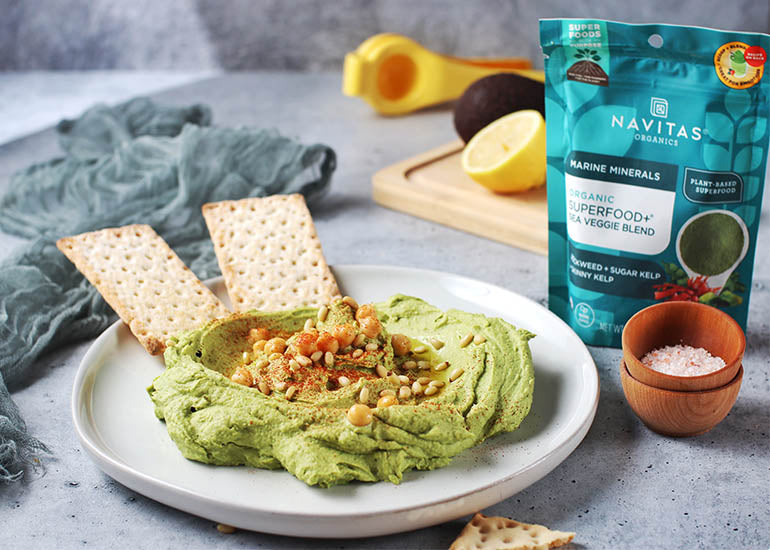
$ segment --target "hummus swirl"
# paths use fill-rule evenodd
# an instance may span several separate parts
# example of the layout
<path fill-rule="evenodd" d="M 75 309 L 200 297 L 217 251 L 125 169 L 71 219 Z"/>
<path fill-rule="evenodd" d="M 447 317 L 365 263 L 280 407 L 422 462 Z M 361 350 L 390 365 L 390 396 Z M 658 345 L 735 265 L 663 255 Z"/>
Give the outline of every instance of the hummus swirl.
<path fill-rule="evenodd" d="M 377 338 L 367 338 L 368 346 L 363 354 L 351 345 L 336 351 L 333 363 L 316 362 L 298 371 L 288 355 L 258 356 L 245 367 L 272 390 L 268 392 L 231 381 L 230 376 L 244 365 L 244 356 L 252 350 L 248 332 L 256 328 L 267 329 L 271 336 L 285 338 L 289 351 L 308 318 L 316 319 L 319 310 L 310 307 L 275 313 L 253 312 L 227 317 L 172 339 L 165 353 L 166 369 L 148 389 L 158 418 L 165 421 L 170 436 L 186 458 L 210 464 L 241 465 L 272 469 L 283 468 L 307 484 L 325 487 L 355 480 L 400 482 L 404 472 L 413 469 L 427 470 L 447 465 L 452 457 L 498 433 L 515 430 L 530 410 L 535 376 L 528 342 L 534 335 L 500 319 L 454 310 L 442 311 L 417 298 L 398 295 L 373 306 L 383 328 Z M 398 392 L 400 379 L 409 388 L 418 378 L 436 380 L 437 392 L 411 394 L 389 406 L 375 406 L 382 391 Z M 354 322 L 351 308 L 337 300 L 316 330 Z M 365 387 L 373 420 L 365 426 L 354 426 L 345 413 L 361 399 Z M 391 342 L 391 334 L 405 334 L 414 345 L 410 355 L 396 357 Z M 419 361 L 423 370 L 413 367 Z"/>

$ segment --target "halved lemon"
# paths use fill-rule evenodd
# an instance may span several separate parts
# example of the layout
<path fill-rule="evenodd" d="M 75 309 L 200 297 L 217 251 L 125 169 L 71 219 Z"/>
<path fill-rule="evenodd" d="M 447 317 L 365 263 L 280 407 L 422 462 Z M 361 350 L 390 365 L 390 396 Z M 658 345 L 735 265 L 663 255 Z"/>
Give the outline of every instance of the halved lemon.
<path fill-rule="evenodd" d="M 496 192 L 507 193 L 524 191 L 544 184 L 546 176 L 546 141 L 545 122 L 540 112 L 533 110 L 522 110 L 507 115 L 493 122 L 474 135 L 463 150 L 461 161 L 463 170 L 475 181 Z"/>

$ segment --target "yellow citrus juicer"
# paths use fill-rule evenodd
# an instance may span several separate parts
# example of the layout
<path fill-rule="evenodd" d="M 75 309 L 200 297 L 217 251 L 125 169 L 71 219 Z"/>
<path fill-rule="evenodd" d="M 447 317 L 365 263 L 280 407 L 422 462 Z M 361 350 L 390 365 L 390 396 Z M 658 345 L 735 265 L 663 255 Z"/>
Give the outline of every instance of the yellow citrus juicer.
<path fill-rule="evenodd" d="M 402 115 L 418 109 L 452 100 L 460 96 L 471 83 L 485 76 L 502 72 L 515 73 L 542 82 L 544 78 L 543 72 L 531 69 L 531 62 L 525 58 L 461 58 L 437 54 L 405 36 L 391 33 L 374 35 L 362 43 L 357 50 L 345 55 L 342 91 L 347 96 L 359 96 L 366 101 L 379 113 L 385 115 Z"/>

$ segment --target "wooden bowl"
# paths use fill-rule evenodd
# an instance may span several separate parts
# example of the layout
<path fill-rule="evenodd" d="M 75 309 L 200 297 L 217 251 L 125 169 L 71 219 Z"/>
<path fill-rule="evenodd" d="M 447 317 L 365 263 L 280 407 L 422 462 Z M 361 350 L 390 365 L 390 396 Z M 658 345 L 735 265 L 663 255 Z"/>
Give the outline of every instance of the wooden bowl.
<path fill-rule="evenodd" d="M 667 436 L 684 437 L 699 435 L 710 430 L 726 417 L 736 400 L 741 386 L 743 371 L 742 365 L 733 380 L 719 388 L 702 391 L 672 391 L 649 386 L 635 379 L 627 368 L 625 362 L 621 361 L 620 367 L 622 384 L 625 396 L 632 409 L 645 425 L 654 431 Z"/>
<path fill-rule="evenodd" d="M 623 358 L 631 375 L 637 380 L 649 386 L 676 391 L 697 391 L 723 387 L 734 379 L 741 366 L 746 344 L 744 332 L 733 318 L 719 309 L 695 302 L 664 302 L 643 309 L 628 320 L 622 334 Z M 698 376 L 676 376 L 656 371 L 642 364 L 641 359 L 648 352 L 665 346 L 683 344 L 705 349 L 715 356 L 721 357 L 725 362 L 725 367 L 717 371 Z"/>

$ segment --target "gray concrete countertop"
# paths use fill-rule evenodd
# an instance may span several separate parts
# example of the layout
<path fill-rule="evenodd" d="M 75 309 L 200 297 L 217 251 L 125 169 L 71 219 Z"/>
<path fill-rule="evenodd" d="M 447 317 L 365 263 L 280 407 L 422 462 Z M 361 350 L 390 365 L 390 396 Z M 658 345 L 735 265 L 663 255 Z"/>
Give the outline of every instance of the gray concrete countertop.
<path fill-rule="evenodd" d="M 751 303 L 743 385 L 737 403 L 727 418 L 711 432 L 695 438 L 676 439 L 659 436 L 645 428 L 625 403 L 617 369 L 620 350 L 591 347 L 600 375 L 601 397 L 595 421 L 584 441 L 566 460 L 540 482 L 483 512 L 578 532 L 572 548 L 748 548 L 767 549 L 770 544 L 770 398 L 770 228 L 766 194 Z M 455 139 L 449 108 L 438 108 L 399 118 L 380 118 L 363 102 L 340 94 L 341 74 L 261 73 L 223 75 L 155 94 L 159 101 L 175 104 L 202 102 L 212 105 L 216 125 L 249 125 L 274 127 L 305 142 L 323 141 L 337 150 L 339 163 L 330 192 L 312 212 L 329 263 L 389 264 L 423 267 L 474 277 L 509 289 L 546 304 L 546 258 L 376 206 L 371 199 L 371 175 L 382 167 Z M 100 471 L 86 454 L 76 436 L 70 416 L 70 394 L 76 370 L 91 342 L 80 342 L 39 359 L 28 384 L 12 393 L 32 433 L 51 446 L 54 455 L 39 472 L 29 472 L 22 482 L 0 486 L 0 547 L 13 548 L 133 547 L 138 548 L 202 547 L 316 548 L 448 548 L 468 517 L 413 532 L 369 539 L 343 540 L 299 539 L 242 531 L 227 536 L 218 532 L 214 522 L 166 507 L 122 486 Z M 54 132 L 47 130 L 0 146 L 0 193 L 7 187 L 11 172 L 58 154 Z M 23 241 L 0 234 L 0 257 Z"/>

